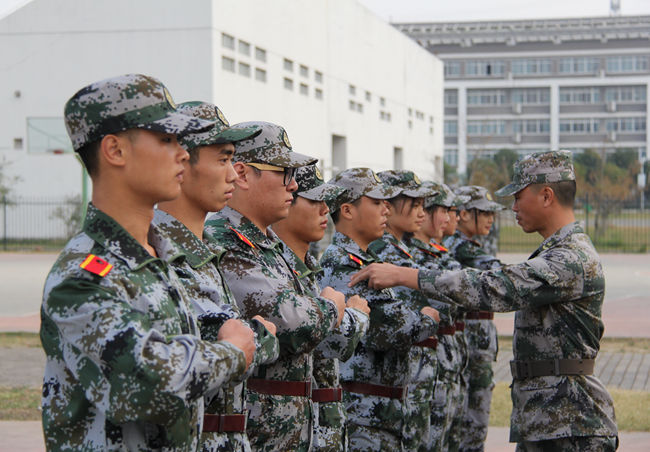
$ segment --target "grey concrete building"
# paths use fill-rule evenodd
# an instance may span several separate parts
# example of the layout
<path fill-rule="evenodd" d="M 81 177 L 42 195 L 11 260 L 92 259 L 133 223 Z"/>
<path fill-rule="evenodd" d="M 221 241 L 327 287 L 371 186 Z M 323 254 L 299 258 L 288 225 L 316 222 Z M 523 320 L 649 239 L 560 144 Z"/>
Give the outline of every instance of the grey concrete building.
<path fill-rule="evenodd" d="M 521 153 L 560 148 L 580 152 L 586 149 L 608 152 L 622 148 L 636 150 L 641 162 L 646 161 L 650 140 L 648 133 L 650 113 L 650 16 L 437 23 L 405 23 L 393 25 L 445 62 L 444 97 L 445 161 L 465 174 L 467 163 L 477 156 L 489 156 L 503 148 L 515 149 Z"/>

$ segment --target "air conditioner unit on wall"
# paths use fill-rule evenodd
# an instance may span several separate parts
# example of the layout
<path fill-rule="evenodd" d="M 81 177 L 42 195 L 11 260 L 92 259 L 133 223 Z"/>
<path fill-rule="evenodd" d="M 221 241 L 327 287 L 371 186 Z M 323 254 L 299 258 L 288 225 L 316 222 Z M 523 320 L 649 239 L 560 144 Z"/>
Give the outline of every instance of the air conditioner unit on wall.
<path fill-rule="evenodd" d="M 516 132 L 513 139 L 514 143 L 519 144 L 521 143 L 522 139 L 522 134 L 520 132 Z"/>
<path fill-rule="evenodd" d="M 611 101 L 607 103 L 607 111 L 610 112 L 616 112 L 617 108 L 616 102 L 615 101 Z"/>
<path fill-rule="evenodd" d="M 513 104 L 513 112 L 517 114 L 521 114 L 522 112 L 522 104 L 520 103 L 517 103 Z"/>
<path fill-rule="evenodd" d="M 615 131 L 609 131 L 607 135 L 607 140 L 611 142 L 615 142 L 617 139 L 617 132 Z"/>

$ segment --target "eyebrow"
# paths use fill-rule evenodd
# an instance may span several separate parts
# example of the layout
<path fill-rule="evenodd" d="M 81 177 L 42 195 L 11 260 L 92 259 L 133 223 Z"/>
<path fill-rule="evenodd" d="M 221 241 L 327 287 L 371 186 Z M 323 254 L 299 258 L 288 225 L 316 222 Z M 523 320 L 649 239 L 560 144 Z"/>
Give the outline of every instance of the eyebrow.
<path fill-rule="evenodd" d="M 234 150 L 232 149 L 225 148 L 221 150 L 220 149 L 220 154 L 227 155 L 225 156 L 230 156 L 234 155 Z"/>

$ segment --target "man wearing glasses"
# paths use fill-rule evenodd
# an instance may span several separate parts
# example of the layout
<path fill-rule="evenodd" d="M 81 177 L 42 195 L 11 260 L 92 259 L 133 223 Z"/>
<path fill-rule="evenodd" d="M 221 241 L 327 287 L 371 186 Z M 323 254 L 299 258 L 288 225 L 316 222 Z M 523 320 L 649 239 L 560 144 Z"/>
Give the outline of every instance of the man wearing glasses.
<path fill-rule="evenodd" d="M 283 244 L 268 226 L 287 217 L 297 186 L 294 176 L 296 168 L 315 163 L 316 159 L 293 152 L 286 131 L 280 126 L 265 122 L 250 122 L 234 125 L 231 130 L 255 126 L 261 129 L 261 135 L 235 143 L 234 168 L 238 176 L 235 189 L 227 207 L 207 219 L 205 234 L 226 249 L 219 265 L 245 319 L 260 315 L 277 325 L 277 336 L 280 343 L 280 356 L 275 363 L 261 366 L 248 381 L 248 421 L 247 432 L 253 450 L 309 450 L 312 432 L 311 425 L 313 415 L 311 406 L 312 350 L 340 324 L 344 314 L 345 300 L 344 295 L 326 286 L 318 297 L 307 294 L 290 266 L 282 256 Z"/>

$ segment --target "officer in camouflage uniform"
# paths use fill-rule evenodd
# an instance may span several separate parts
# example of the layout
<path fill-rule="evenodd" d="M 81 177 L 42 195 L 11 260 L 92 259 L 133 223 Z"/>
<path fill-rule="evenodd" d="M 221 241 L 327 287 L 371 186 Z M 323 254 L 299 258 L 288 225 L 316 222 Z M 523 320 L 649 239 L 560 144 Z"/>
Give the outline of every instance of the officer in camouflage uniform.
<path fill-rule="evenodd" d="M 515 164 L 513 182 L 496 192 L 500 196 L 515 195 L 513 209 L 524 232 L 538 232 L 545 240 L 526 262 L 487 271 L 469 268 L 441 273 L 426 271 L 396 274 L 393 268 L 372 268 L 355 276 L 352 282 L 370 280 L 367 284 L 377 287 L 400 285 L 419 288 L 433 294 L 441 293 L 470 308 L 503 312 L 516 311 L 513 344 L 514 359 L 511 363 L 513 411 L 511 417 L 510 442 L 518 442 L 517 451 L 614 451 L 618 443 L 613 401 L 601 381 L 592 374 L 604 327 L 601 316 L 605 285 L 600 259 L 589 238 L 575 220 L 573 205 L 575 194 L 575 175 L 569 151 L 555 151 L 532 154 L 524 157 Z"/>
<path fill-rule="evenodd" d="M 369 249 L 383 261 L 406 267 L 417 267 L 409 248 L 402 240 L 406 233 L 412 233 L 420 229 L 424 218 L 423 201 L 425 196 L 436 194 L 429 186 L 423 186 L 417 175 L 411 171 L 401 170 L 391 170 L 377 173 L 384 184 L 396 190 L 396 196 L 389 200 L 388 224 L 383 236 L 370 244 Z M 411 374 L 413 378 L 408 388 L 409 416 L 406 432 L 406 447 L 411 450 L 426 449 L 429 442 L 432 404 L 437 375 L 437 339 L 432 337 L 409 350 L 412 365 Z M 418 291 L 402 287 L 398 287 L 393 290 L 398 298 L 407 304 L 411 304 L 416 311 L 425 306 L 432 306 L 439 311 L 448 311 L 449 307 L 445 304 L 429 299 Z"/>
<path fill-rule="evenodd" d="M 350 275 L 369 264 L 379 260 L 367 246 L 382 235 L 385 228 L 387 209 L 382 200 L 392 198 L 396 190 L 384 186 L 372 170 L 365 168 L 352 168 L 339 173 L 330 183 L 345 188 L 346 192 L 337 199 L 336 203 L 330 206 L 336 229 L 332 242 L 323 255 L 320 263 L 324 270 L 320 286 L 329 285 L 349 296 L 358 295 L 367 300 L 371 309 L 369 329 L 357 347 L 353 357 L 340 365 L 343 395 L 348 417 L 349 448 L 353 451 L 407 450 L 407 420 L 409 413 L 407 390 L 413 378 L 410 350 L 415 344 L 425 341 L 436 331 L 437 312 L 432 307 L 425 307 L 418 311 L 409 303 L 402 302 L 392 290 L 373 290 L 363 284 L 352 287 L 348 286 Z"/>
<path fill-rule="evenodd" d="M 170 262 L 190 296 L 193 307 L 198 317 L 202 338 L 217 341 L 221 327 L 227 319 L 240 317 L 239 310 L 218 268 L 219 259 L 225 251 L 215 243 L 211 250 L 202 242 L 204 221 L 208 212 L 220 211 L 225 205 L 233 188 L 236 177 L 231 161 L 234 151 L 233 143 L 261 133 L 255 128 L 231 131 L 224 115 L 215 105 L 201 102 L 187 102 L 179 105 L 178 110 L 186 114 L 215 122 L 214 127 L 204 132 L 187 134 L 179 139 L 182 146 L 189 152 L 190 158 L 185 164 L 184 179 L 181 185 L 181 195 L 175 200 L 159 203 L 154 216 L 154 224 L 166 233 L 184 251 L 185 255 L 172 255 Z M 250 446 L 245 431 L 245 382 L 221 387 L 216 393 L 207 395 L 201 446 L 203 451 L 250 451 Z M 247 377 L 253 371 L 256 365 L 269 363 L 277 359 L 279 348 L 274 325 L 256 315 L 249 323 L 256 333 L 257 345 L 253 364 L 248 368 Z"/>
<path fill-rule="evenodd" d="M 438 309 L 440 313 L 437 352 L 438 371 L 431 413 L 431 428 L 428 449 L 434 451 L 453 451 L 458 450 L 462 435 L 462 416 L 464 411 L 467 383 L 462 373 L 467 364 L 467 349 L 464 334 L 463 312 L 455 304 L 444 304 L 445 308 Z M 419 268 L 439 270 L 444 269 L 458 269 L 462 268 L 446 249 L 435 241 L 435 237 L 440 237 L 449 219 L 448 211 L 454 204 L 456 196 L 446 185 L 427 181 L 422 183 L 438 193 L 434 196 L 425 197 L 424 204 L 427 217 L 420 230 L 407 237 L 406 242 L 411 249 L 411 253 Z"/>
<path fill-rule="evenodd" d="M 223 328 L 218 342 L 200 341 L 196 321 L 181 282 L 165 260 L 171 255 L 185 255 L 159 228 L 151 225 L 154 203 L 172 199 L 180 194 L 182 163 L 189 156 L 176 142 L 176 135 L 210 127 L 213 123 L 179 113 L 165 87 L 155 78 L 133 74 L 95 82 L 77 92 L 65 105 L 65 123 L 73 144 L 93 179 L 93 195 L 82 231 L 68 242 L 46 280 L 41 314 L 41 341 L 47 356 L 43 387 L 43 428 L 47 450 L 158 450 L 193 451 L 198 448 L 203 416 L 203 396 L 228 382 L 242 378 L 254 352 L 253 331 L 235 319 Z"/>
<path fill-rule="evenodd" d="M 347 451 L 346 417 L 339 380 L 339 360 L 346 361 L 351 357 L 361 338 L 368 329 L 369 320 L 368 315 L 369 309 L 366 301 L 357 296 L 348 298 L 342 323 L 336 330 L 315 348 L 312 395 L 315 417 L 314 427 L 313 450 L 339 452 Z M 296 172 L 296 181 L 299 189 L 294 193 L 294 201 L 287 218 L 273 225 L 273 229 L 284 242 L 284 257 L 291 266 L 307 292 L 315 296 L 319 293 L 318 278 L 322 272 L 317 260 L 309 250 L 309 244 L 322 239 L 326 228 L 329 209 L 326 202 L 333 202 L 346 190 L 324 182 L 316 164 L 299 168 Z"/>
<path fill-rule="evenodd" d="M 280 356 L 274 364 L 260 366 L 248 381 L 248 407 L 249 413 L 247 431 L 253 450 L 280 450 L 307 451 L 311 444 L 313 413 L 311 400 L 312 350 L 340 324 L 344 313 L 345 301 L 343 295 L 329 288 L 324 289 L 319 297 L 313 296 L 304 290 L 297 276 L 283 258 L 283 244 L 269 226 L 287 216 L 297 185 L 294 178 L 296 168 L 316 162 L 313 158 L 293 152 L 286 131 L 280 126 L 263 122 L 235 124 L 230 130 L 235 130 L 255 126 L 262 129 L 261 134 L 254 138 L 237 142 L 235 146 L 234 167 L 239 177 L 228 207 L 208 218 L 205 229 L 208 245 L 217 241 L 226 251 L 220 259 L 220 268 L 245 319 L 259 314 L 277 325 L 277 336 L 280 342 Z"/>
<path fill-rule="evenodd" d="M 469 311 L 465 315 L 465 332 L 469 356 L 469 363 L 465 370 L 465 377 L 468 382 L 467 405 L 464 415 L 463 435 L 460 450 L 469 452 L 482 451 L 487 434 L 492 393 L 494 386 L 492 364 L 496 359 L 498 347 L 496 327 L 492 320 L 494 316 L 492 312 Z M 470 199 L 460 206 L 460 220 L 454 235 L 447 238 L 444 242 L 449 251 L 462 266 L 487 270 L 501 268 L 502 264 L 496 257 L 487 254 L 475 237 L 488 234 L 496 211 L 504 209 L 502 205 L 493 201 L 491 195 L 486 188 L 478 186 L 465 186 L 457 189 L 456 193 L 460 196 L 465 196 Z"/>

